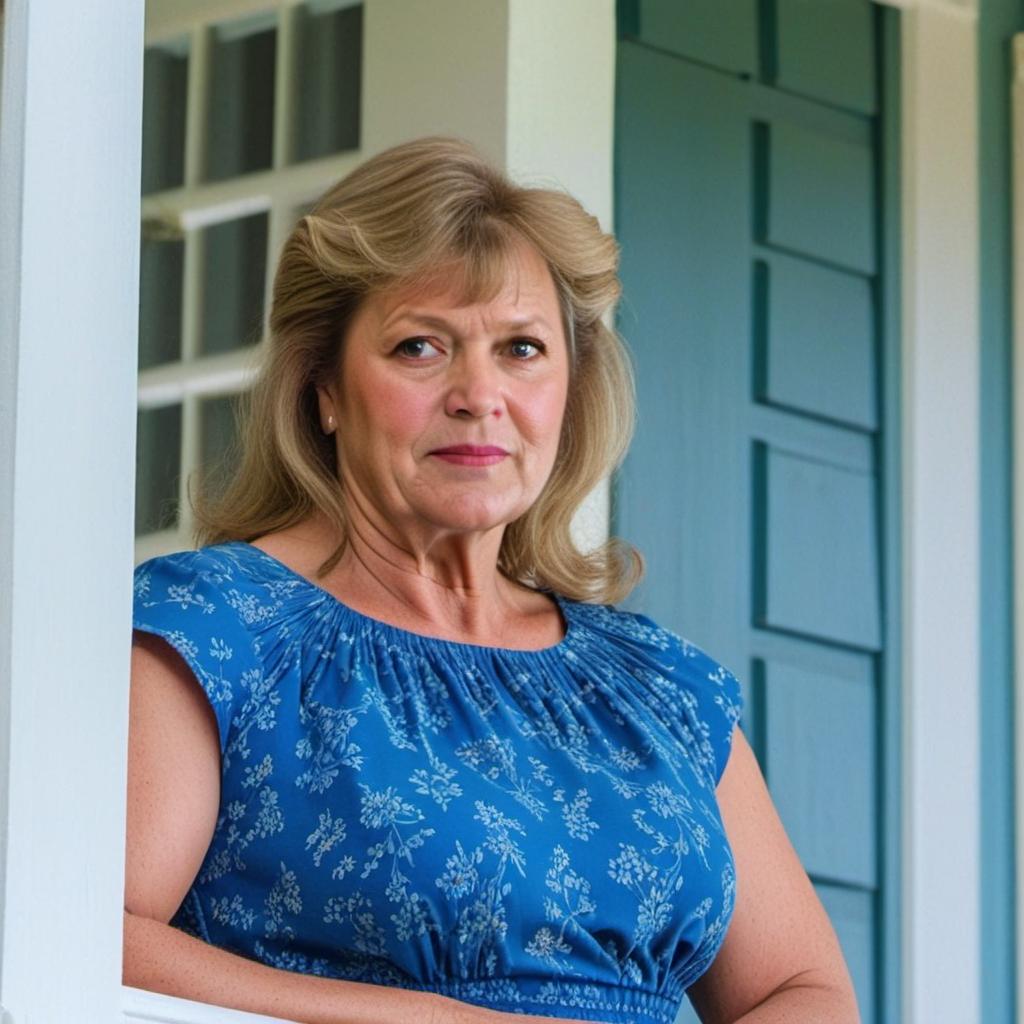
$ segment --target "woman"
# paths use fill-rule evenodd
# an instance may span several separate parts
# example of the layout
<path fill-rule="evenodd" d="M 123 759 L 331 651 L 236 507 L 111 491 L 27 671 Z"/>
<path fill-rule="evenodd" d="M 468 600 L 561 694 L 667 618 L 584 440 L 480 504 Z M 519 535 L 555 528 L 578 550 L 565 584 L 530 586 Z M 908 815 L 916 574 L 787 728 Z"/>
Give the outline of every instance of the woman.
<path fill-rule="evenodd" d="M 571 197 L 552 191 L 517 188 L 456 140 L 424 139 L 378 154 L 329 191 L 286 242 L 275 281 L 269 358 L 251 397 L 239 470 L 219 501 L 199 503 L 201 549 L 153 559 L 137 568 L 131 707 L 124 981 L 128 984 L 305 1022 L 486 1021 L 509 1015 L 670 1024 L 687 992 L 705 1021 L 856 1021 L 856 1003 L 834 933 L 779 823 L 748 745 L 735 725 L 741 707 L 737 679 L 697 648 L 644 617 L 614 608 L 639 578 L 639 556 L 618 541 L 585 555 L 573 543 L 569 524 L 582 499 L 622 459 L 632 423 L 631 379 L 620 341 L 601 322 L 618 298 L 617 246 Z"/>

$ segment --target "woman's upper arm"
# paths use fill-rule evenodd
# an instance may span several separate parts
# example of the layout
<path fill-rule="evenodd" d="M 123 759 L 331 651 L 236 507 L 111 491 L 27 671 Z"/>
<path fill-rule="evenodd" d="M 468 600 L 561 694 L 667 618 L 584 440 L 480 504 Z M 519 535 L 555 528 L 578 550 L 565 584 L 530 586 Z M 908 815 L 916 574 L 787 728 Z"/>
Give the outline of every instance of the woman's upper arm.
<path fill-rule="evenodd" d="M 216 719 L 202 688 L 180 655 L 164 639 L 136 630 L 132 645 L 129 727 L 125 909 L 136 915 L 169 922 L 192 884 L 208 848 L 216 824 L 220 795 L 220 748 Z"/>
<path fill-rule="evenodd" d="M 736 1021 L 797 975 L 806 984 L 832 985 L 853 999 L 849 976 L 835 932 L 783 828 L 754 755 L 740 728 L 735 728 L 732 751 L 716 793 L 736 867 L 736 904 L 723 944 L 711 966 L 687 992 L 703 1021 L 712 1023 Z"/>

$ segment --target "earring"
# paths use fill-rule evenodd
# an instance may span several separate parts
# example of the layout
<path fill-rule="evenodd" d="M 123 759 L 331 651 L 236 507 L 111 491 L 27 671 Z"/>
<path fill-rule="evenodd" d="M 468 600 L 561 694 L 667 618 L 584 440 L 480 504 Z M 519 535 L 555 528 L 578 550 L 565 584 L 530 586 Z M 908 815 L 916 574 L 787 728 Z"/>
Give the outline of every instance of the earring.
<path fill-rule="evenodd" d="M 327 420 L 328 424 L 328 432 L 333 432 L 335 427 L 335 423 L 333 415 L 329 415 Z"/>

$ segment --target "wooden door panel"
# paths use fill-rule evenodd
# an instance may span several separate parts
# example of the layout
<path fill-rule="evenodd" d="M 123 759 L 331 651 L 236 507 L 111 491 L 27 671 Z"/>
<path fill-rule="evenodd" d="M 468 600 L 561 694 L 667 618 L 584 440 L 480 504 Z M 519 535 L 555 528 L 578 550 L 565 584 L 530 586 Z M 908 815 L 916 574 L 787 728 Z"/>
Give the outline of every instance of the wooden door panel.
<path fill-rule="evenodd" d="M 648 557 L 648 576 L 630 602 L 708 651 L 742 678 L 747 705 L 741 723 L 759 756 L 781 816 L 832 918 L 849 961 L 865 1020 L 873 1020 L 877 997 L 880 813 L 878 802 L 880 658 L 883 643 L 882 556 L 879 533 L 879 390 L 875 130 L 869 119 L 772 89 L 766 80 L 723 74 L 706 51 L 689 61 L 667 27 L 659 40 L 649 19 L 641 41 L 621 41 L 618 54 L 616 228 L 622 249 L 624 296 L 618 325 L 634 353 L 639 408 L 636 439 L 614 489 L 614 527 Z M 779 49 L 793 82 L 821 97 L 838 95 L 813 66 Z M 780 19 L 796 9 L 784 4 L 776 8 Z M 806 39 L 821 28 L 807 24 Z"/>
<path fill-rule="evenodd" d="M 866 114 L 877 112 L 875 23 L 871 0 L 776 0 L 777 65 L 774 82 L 781 88 Z"/>
<path fill-rule="evenodd" d="M 620 7 L 626 9 L 631 32 L 634 36 L 660 48 L 730 71 L 748 74 L 755 73 L 758 61 L 758 0 L 631 0 L 626 0 Z"/>
<path fill-rule="evenodd" d="M 874 297 L 870 279 L 776 253 L 754 260 L 754 322 L 762 328 L 755 337 L 755 400 L 827 419 L 865 431 L 875 431 L 878 426 L 877 366 L 873 333 Z"/>

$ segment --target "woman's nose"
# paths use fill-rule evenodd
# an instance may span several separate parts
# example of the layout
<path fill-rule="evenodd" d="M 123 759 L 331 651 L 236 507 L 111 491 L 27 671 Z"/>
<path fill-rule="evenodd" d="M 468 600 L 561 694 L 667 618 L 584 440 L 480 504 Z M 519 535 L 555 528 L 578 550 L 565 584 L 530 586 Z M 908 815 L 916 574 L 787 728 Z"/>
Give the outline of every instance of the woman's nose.
<path fill-rule="evenodd" d="M 494 365 L 489 354 L 474 354 L 461 355 L 452 365 L 445 404 L 447 414 L 454 416 L 470 416 L 477 418 L 500 413 L 503 401 L 501 393 L 498 369 Z"/>

